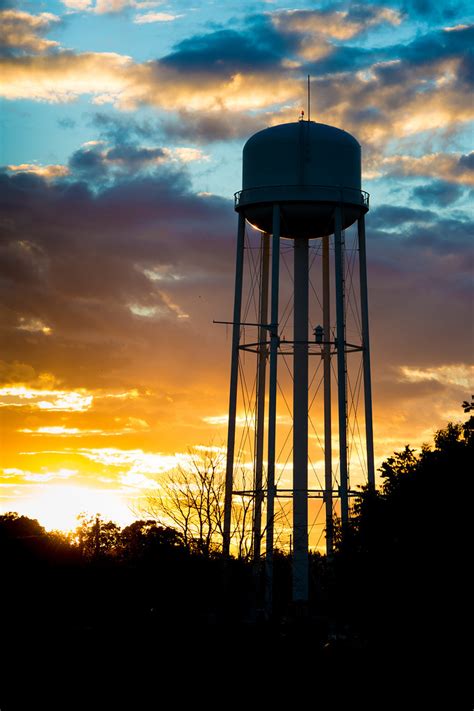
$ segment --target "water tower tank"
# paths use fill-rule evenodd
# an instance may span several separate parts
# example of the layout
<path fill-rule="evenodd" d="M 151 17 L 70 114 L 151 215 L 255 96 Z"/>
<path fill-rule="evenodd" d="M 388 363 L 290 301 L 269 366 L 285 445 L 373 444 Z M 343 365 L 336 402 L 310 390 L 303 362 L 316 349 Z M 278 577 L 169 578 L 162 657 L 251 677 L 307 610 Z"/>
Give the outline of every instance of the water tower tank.
<path fill-rule="evenodd" d="M 343 130 L 324 124 L 304 120 L 296 122 L 278 125 L 263 130 L 253 135 L 246 143 L 243 150 L 243 189 L 235 196 L 237 212 L 242 211 L 249 222 L 262 231 L 272 233 L 273 203 L 279 203 L 281 210 L 281 233 L 283 237 L 320 237 L 334 232 L 334 215 L 336 205 L 342 205 L 342 228 L 347 228 L 368 210 L 368 196 L 361 188 L 361 147 L 355 138 Z"/>

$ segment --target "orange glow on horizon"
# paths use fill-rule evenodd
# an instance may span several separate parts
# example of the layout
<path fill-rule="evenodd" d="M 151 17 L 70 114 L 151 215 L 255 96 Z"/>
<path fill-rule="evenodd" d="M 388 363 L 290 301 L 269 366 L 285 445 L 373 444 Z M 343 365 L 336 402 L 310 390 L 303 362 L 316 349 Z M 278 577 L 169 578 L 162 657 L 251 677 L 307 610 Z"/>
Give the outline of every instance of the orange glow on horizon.
<path fill-rule="evenodd" d="M 73 531 L 78 525 L 78 516 L 84 513 L 92 516 L 98 513 L 107 519 L 115 522 L 121 526 L 129 525 L 136 517 L 132 512 L 129 504 L 124 496 L 110 491 L 71 485 L 52 484 L 31 495 L 20 498 L 18 507 L 13 506 L 7 507 L 3 504 L 3 511 L 17 510 L 20 514 L 36 519 L 48 530 Z"/>

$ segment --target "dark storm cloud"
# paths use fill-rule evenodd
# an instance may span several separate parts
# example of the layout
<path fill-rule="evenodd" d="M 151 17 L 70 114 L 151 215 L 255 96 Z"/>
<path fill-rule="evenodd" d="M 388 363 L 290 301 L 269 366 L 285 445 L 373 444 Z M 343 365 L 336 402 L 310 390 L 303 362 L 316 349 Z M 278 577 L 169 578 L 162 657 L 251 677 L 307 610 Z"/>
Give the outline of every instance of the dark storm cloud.
<path fill-rule="evenodd" d="M 474 40 L 472 27 L 429 31 L 406 43 L 369 48 L 357 46 L 351 39 L 371 28 L 371 19 L 378 18 L 376 22 L 395 21 L 391 16 L 385 17 L 381 6 L 352 8 L 346 12 L 344 23 L 338 19 L 341 5 L 322 11 L 288 11 L 253 17 L 239 30 L 220 30 L 188 39 L 154 66 L 158 82 L 160 69 L 171 69 L 177 85 L 197 73 L 201 74 L 203 90 L 210 93 L 209 106 L 214 110 L 178 108 L 174 116 L 163 120 L 162 127 L 164 135 L 170 138 L 190 138 L 201 142 L 242 137 L 272 122 L 271 118 L 278 117 L 278 110 L 274 106 L 272 116 L 245 113 L 235 109 L 228 111 L 222 98 L 222 112 L 215 111 L 215 102 L 220 93 L 215 81 L 242 73 L 242 87 L 250 76 L 257 79 L 257 86 L 251 85 L 251 91 L 268 92 L 268 81 L 286 82 L 285 95 L 306 71 L 314 76 L 314 102 L 322 121 L 335 121 L 351 130 L 362 130 L 360 137 L 372 150 L 372 128 L 380 143 L 393 130 L 393 118 L 400 117 L 402 106 L 417 126 L 429 101 L 431 114 L 440 116 L 441 128 L 464 122 L 470 111 L 469 82 L 473 75 L 470 49 Z M 348 21 L 350 29 L 348 37 L 338 36 Z M 332 24 L 326 27 L 321 17 L 332 17 Z M 394 129 L 403 134 L 406 120 Z M 282 108 L 289 103 L 275 100 Z M 366 70 L 365 75 L 356 75 L 357 70 Z"/>
<path fill-rule="evenodd" d="M 370 211 L 368 222 L 372 231 L 383 233 L 382 244 L 391 243 L 394 239 L 402 246 L 404 251 L 428 250 L 439 255 L 456 257 L 457 264 L 462 263 L 465 268 L 470 256 L 469 249 L 472 238 L 473 224 L 466 215 L 455 217 L 445 216 L 442 210 L 437 211 L 422 209 L 416 209 L 391 205 L 382 205 Z M 448 184 L 449 188 L 458 186 Z"/>
<path fill-rule="evenodd" d="M 474 171 L 474 150 L 473 152 L 461 156 L 459 160 L 459 167 L 463 169 L 464 170 Z"/>
<path fill-rule="evenodd" d="M 407 207 L 401 207 L 393 205 L 383 205 L 372 210 L 370 214 L 370 223 L 373 228 L 382 228 L 384 227 L 389 229 L 410 223 L 424 222 L 436 219 L 436 213 L 424 210 L 418 210 Z"/>
<path fill-rule="evenodd" d="M 184 342 L 205 317 L 209 322 L 217 315 L 215 298 L 223 310 L 228 296 L 233 250 L 229 238 L 235 232 L 231 204 L 221 198 L 194 196 L 184 172 L 163 167 L 152 175 L 131 180 L 124 178 L 95 194 L 83 183 L 60 180 L 50 183 L 35 175 L 20 174 L 0 177 L 0 207 L 5 234 L 1 249 L 2 279 L 2 339 L 5 360 L 19 360 L 34 338 L 34 368 L 55 369 L 61 377 L 78 377 L 77 356 L 89 364 L 91 370 L 82 376 L 93 383 L 98 371 L 118 361 L 129 362 L 146 346 L 157 350 L 156 363 L 166 361 L 171 372 L 174 367 L 174 349 L 184 347 Z M 22 319 L 38 319 L 52 329 L 51 337 L 38 337 L 17 328 Z M 156 314 L 156 318 L 140 318 L 130 309 L 135 305 Z M 101 365 L 94 365 L 87 348 L 100 355 Z M 179 315 L 190 315 L 189 325 Z M 201 367 L 196 356 L 195 369 Z"/>
<path fill-rule="evenodd" d="M 161 128 L 164 135 L 171 139 L 191 139 L 201 143 L 206 143 L 244 138 L 267 126 L 268 116 L 262 115 L 250 116 L 246 113 L 240 113 L 225 111 L 208 113 L 187 111 L 179 111 L 177 117 L 162 119 Z"/>
<path fill-rule="evenodd" d="M 164 158 L 166 154 L 162 148 L 155 148 L 139 147 L 131 145 L 121 145 L 107 150 L 105 154 L 106 161 L 118 161 L 127 166 L 139 166 L 145 163 L 153 162 L 160 158 Z"/>
<path fill-rule="evenodd" d="M 464 55 L 461 60 L 460 67 L 458 72 L 458 76 L 459 82 L 467 86 L 472 88 L 474 85 L 474 52 L 471 46 L 471 49 L 465 51 Z"/>
<path fill-rule="evenodd" d="M 208 367 L 209 343 L 213 342 L 213 358 L 221 357 L 225 342 L 216 343 L 208 328 L 213 318 L 228 318 L 231 309 L 235 221 L 229 200 L 193 195 L 185 173 L 162 165 L 148 177 L 117 177 L 111 185 L 93 193 L 84 182 L 62 179 L 50 183 L 35 175 L 0 176 L 0 205 L 5 233 L 1 251 L 3 297 L 2 316 L 6 360 L 19 360 L 34 336 L 17 328 L 20 319 L 39 319 L 53 330 L 51 336 L 35 339 L 34 368 L 54 369 L 60 377 L 88 379 L 89 384 L 97 381 L 99 361 L 102 380 L 108 368 L 123 366 L 142 356 L 150 361 L 150 347 L 159 366 L 175 374 L 184 364 L 176 355 L 194 339 L 193 372 Z M 462 219 L 448 219 L 438 212 L 386 205 L 370 211 L 367 220 L 372 321 L 378 361 L 386 368 L 404 363 L 461 362 L 467 346 L 463 336 L 469 316 L 468 284 L 472 226 Z M 138 317 L 129 308 L 134 305 L 157 313 L 155 318 Z M 435 343 L 438 337 L 443 322 L 443 348 L 426 350 L 426 342 Z M 89 370 L 77 369 L 78 355 Z M 189 314 L 189 320 L 178 318 Z"/>
<path fill-rule="evenodd" d="M 470 8 L 470 3 L 463 0 L 443 0 L 443 2 L 432 2 L 432 0 L 402 0 L 402 3 L 398 0 L 389 0 L 385 3 L 392 6 L 399 7 L 413 19 L 418 18 L 426 20 L 439 19 L 447 21 L 452 21 L 468 12 Z"/>
<path fill-rule="evenodd" d="M 473 261 L 471 249 L 473 229 L 473 223 L 466 216 L 464 219 L 445 217 L 440 210 L 439 216 L 429 224 L 425 223 L 409 226 L 406 232 L 407 239 L 406 243 L 412 251 L 420 250 L 424 253 L 429 252 L 437 255 L 441 258 L 449 257 L 451 261 L 450 269 L 454 270 L 459 267 L 459 277 L 461 278 L 463 272 L 468 273 Z"/>
<path fill-rule="evenodd" d="M 416 187 L 413 191 L 413 196 L 416 200 L 424 205 L 434 205 L 447 206 L 457 201 L 463 195 L 464 191 L 462 187 L 445 181 L 432 181 L 431 183 L 421 186 Z"/>
<path fill-rule="evenodd" d="M 402 81 L 409 83 L 412 77 L 413 68 L 421 69 L 431 63 L 458 57 L 461 62 L 457 80 L 465 83 L 472 82 L 473 70 L 473 61 L 472 48 L 474 41 L 474 25 L 463 28 L 449 31 L 445 30 L 437 30 L 429 32 L 405 44 L 398 44 L 366 49 L 345 44 L 337 47 L 327 56 L 309 63 L 306 67 L 314 72 L 331 73 L 357 70 L 381 63 L 373 68 L 379 82 L 387 86 L 395 85 Z"/>
<path fill-rule="evenodd" d="M 100 136 L 109 142 L 114 144 L 129 143 L 134 139 L 156 139 L 160 134 L 159 125 L 157 121 L 145 120 L 141 121 L 127 116 L 123 116 L 117 113 L 109 114 L 102 111 L 93 114 L 90 119 L 92 125 L 99 129 Z"/>
<path fill-rule="evenodd" d="M 210 73 L 227 75 L 245 71 L 249 72 L 272 69 L 280 58 L 273 46 L 266 41 L 263 45 L 258 43 L 253 36 L 232 30 L 219 30 L 210 34 L 194 36 L 177 44 L 173 52 L 160 59 L 160 64 L 177 70 L 181 73 Z"/>
<path fill-rule="evenodd" d="M 393 231 L 387 216 L 386 227 L 373 225 L 372 210 L 367 217 L 371 325 L 378 375 L 383 378 L 390 367 L 396 368 L 401 364 L 422 367 L 464 362 L 469 351 L 470 335 L 466 325 L 471 320 L 472 272 L 472 223 L 462 220 L 450 220 L 431 216 L 429 224 L 406 222 Z"/>
<path fill-rule="evenodd" d="M 317 76 L 321 74 L 354 71 L 366 68 L 377 62 L 386 60 L 391 54 L 388 49 L 367 49 L 346 45 L 336 47 L 328 56 L 318 60 L 308 62 L 305 66 L 307 71 Z"/>
<path fill-rule="evenodd" d="M 460 27 L 457 29 L 446 29 L 430 32 L 408 43 L 405 47 L 401 46 L 399 53 L 402 58 L 412 62 L 421 63 L 442 57 L 461 56 L 472 48 L 472 44 L 474 37 L 474 25 L 464 27 Z"/>
<path fill-rule="evenodd" d="M 370 28 L 371 24 L 385 21 L 379 18 L 382 6 L 352 5 L 339 17 L 343 7 L 339 2 L 322 10 L 301 10 L 277 12 L 270 14 L 249 16 L 241 30 L 220 29 L 208 34 L 191 37 L 176 45 L 173 52 L 159 60 L 159 64 L 182 72 L 231 75 L 237 72 L 273 72 L 277 66 L 286 74 L 301 73 L 290 67 L 281 67 L 282 60 L 299 55 L 305 46 L 303 40 L 313 40 L 315 44 L 329 38 L 336 43 L 330 56 L 319 61 L 306 63 L 306 69 L 334 72 L 366 66 L 389 55 L 390 51 L 367 49 L 348 46 L 338 46 L 337 29 L 331 30 L 327 23 L 352 26 L 351 37 L 358 35 Z"/>
<path fill-rule="evenodd" d="M 385 3 L 383 2 L 376 4 L 359 4 L 349 2 L 351 3 L 336 3 L 322 11 L 323 18 L 325 13 L 328 14 L 334 9 L 341 9 L 345 7 L 347 10 L 347 14 L 345 18 L 346 22 L 360 24 L 364 29 L 371 21 L 379 19 L 378 18 L 380 10 L 384 7 Z"/>
<path fill-rule="evenodd" d="M 161 161 L 166 159 L 167 155 L 166 151 L 160 147 L 147 147 L 139 146 L 128 143 L 107 147 L 102 142 L 87 144 L 75 152 L 69 160 L 69 167 L 74 176 L 85 177 L 91 180 L 100 179 L 116 171 L 130 171 L 134 173 L 148 166 L 152 166 Z"/>
<path fill-rule="evenodd" d="M 376 68 L 377 75 L 384 84 L 389 85 L 403 81 L 410 81 L 410 73 L 414 68 L 418 72 L 423 71 L 426 66 L 435 63 L 452 59 L 460 59 L 460 65 L 456 74 L 457 82 L 461 85 L 469 85 L 473 77 L 472 64 L 473 60 L 472 49 L 474 41 L 474 25 L 453 30 L 439 30 L 428 33 L 405 45 L 390 47 L 386 58 L 396 58 L 401 61 L 397 63 L 382 65 Z"/>
<path fill-rule="evenodd" d="M 74 152 L 69 161 L 69 166 L 71 170 L 81 175 L 92 178 L 101 177 L 107 173 L 107 166 L 104 161 L 102 154 L 97 146 L 90 146 L 81 148 Z"/>
<path fill-rule="evenodd" d="M 156 71 L 164 67 L 179 71 L 175 79 L 198 72 L 211 83 L 219 76 L 231 77 L 238 73 L 258 74 L 260 83 L 271 80 L 277 70 L 279 80 L 293 81 L 308 71 L 315 76 L 315 101 L 322 110 L 345 105 L 345 124 L 377 128 L 388 120 L 387 113 L 399 110 L 401 103 L 420 92 L 430 94 L 436 92 L 436 81 L 443 69 L 440 63 L 453 58 L 465 60 L 466 47 L 470 44 L 472 30 L 441 31 L 431 32 L 404 45 L 395 45 L 368 49 L 350 45 L 350 39 L 343 43 L 329 34 L 321 40 L 317 32 L 304 24 L 319 18 L 323 11 L 296 11 L 289 13 L 275 13 L 271 16 L 253 16 L 241 30 L 221 30 L 191 38 L 178 45 L 172 53 L 156 63 Z M 268 116 L 226 110 L 223 106 L 222 111 L 180 109 L 178 115 L 162 120 L 161 129 L 166 137 L 195 139 L 201 142 L 244 137 L 270 123 Z M 364 30 L 369 19 L 381 8 L 356 8 L 346 13 L 353 23 L 353 35 Z M 306 59 L 297 53 L 322 43 L 328 52 L 319 59 Z M 353 75 L 356 70 L 370 68 L 371 77 L 363 80 Z M 110 121 L 97 115 L 96 124 L 102 123 L 103 131 L 111 130 Z M 157 127 L 144 123 L 143 132 L 156 132 Z M 130 126 L 126 130 L 141 130 L 139 126 Z M 294 66 L 286 59 L 299 59 Z M 280 18 L 276 25 L 270 18 Z M 337 32 L 336 16 L 333 32 Z M 303 38 L 310 43 L 303 47 Z M 338 74 L 336 81 L 330 74 Z M 290 20 L 284 22 L 287 14 Z"/>

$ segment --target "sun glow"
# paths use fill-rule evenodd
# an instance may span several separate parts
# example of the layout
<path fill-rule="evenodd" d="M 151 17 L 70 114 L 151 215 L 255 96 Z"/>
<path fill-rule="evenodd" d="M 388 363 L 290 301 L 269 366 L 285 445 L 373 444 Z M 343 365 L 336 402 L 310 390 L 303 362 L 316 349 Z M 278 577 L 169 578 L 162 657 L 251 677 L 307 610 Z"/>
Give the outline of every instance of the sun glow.
<path fill-rule="evenodd" d="M 73 531 L 78 525 L 77 517 L 83 513 L 94 515 L 100 512 L 103 517 L 114 521 L 121 526 L 127 525 L 135 519 L 125 498 L 114 492 L 71 485 L 49 485 L 48 487 L 28 497 L 22 498 L 21 503 L 21 514 L 37 519 L 47 530 Z"/>

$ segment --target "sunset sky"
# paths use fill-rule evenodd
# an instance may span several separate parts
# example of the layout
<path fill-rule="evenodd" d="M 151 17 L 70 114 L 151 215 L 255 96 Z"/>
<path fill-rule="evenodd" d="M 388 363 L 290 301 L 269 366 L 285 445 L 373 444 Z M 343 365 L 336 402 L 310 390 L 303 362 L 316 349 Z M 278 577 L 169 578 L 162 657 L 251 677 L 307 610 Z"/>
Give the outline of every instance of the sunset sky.
<path fill-rule="evenodd" d="M 0 511 L 15 511 L 36 517 L 48 527 L 72 527 L 79 511 L 100 512 L 122 524 L 133 519 L 132 503 L 196 448 L 225 445 L 231 334 L 211 321 L 232 318 L 236 223 L 232 195 L 241 188 L 241 151 L 251 133 L 273 124 L 296 120 L 305 103 L 306 75 L 312 76 L 312 119 L 343 128 L 356 136 L 363 148 L 363 188 L 372 194 L 367 226 L 376 462 L 409 443 L 418 448 L 449 420 L 462 421 L 461 402 L 472 393 L 472 191 L 474 182 L 473 121 L 473 4 L 466 2 L 412 0 L 371 3 L 248 1 L 156 2 L 152 0 L 0 0 L 0 139 L 1 311 L 0 392 L 1 440 Z"/>

